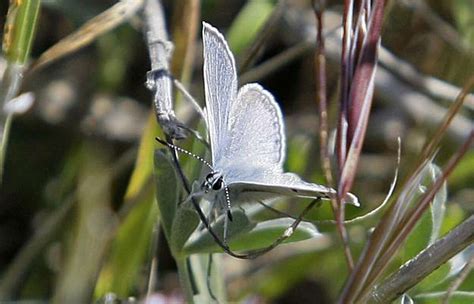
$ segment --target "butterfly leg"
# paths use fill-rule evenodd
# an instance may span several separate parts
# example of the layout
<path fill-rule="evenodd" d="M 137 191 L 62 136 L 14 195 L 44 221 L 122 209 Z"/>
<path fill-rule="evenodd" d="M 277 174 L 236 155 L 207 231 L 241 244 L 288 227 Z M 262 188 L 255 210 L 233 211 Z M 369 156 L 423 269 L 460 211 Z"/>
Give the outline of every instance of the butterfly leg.
<path fill-rule="evenodd" d="M 214 200 L 212 200 L 210 204 L 209 208 L 207 211 L 207 216 L 206 218 L 209 225 L 217 218 L 215 210 L 216 201 Z M 206 226 L 204 222 L 202 220 L 197 229 L 200 230 L 204 228 Z"/>
<path fill-rule="evenodd" d="M 205 193 L 204 191 L 197 189 L 200 189 L 199 183 L 197 182 L 193 182 L 191 192 L 184 201 L 180 203 L 180 205 L 182 204 L 191 202 L 194 199 L 201 199 Z"/>

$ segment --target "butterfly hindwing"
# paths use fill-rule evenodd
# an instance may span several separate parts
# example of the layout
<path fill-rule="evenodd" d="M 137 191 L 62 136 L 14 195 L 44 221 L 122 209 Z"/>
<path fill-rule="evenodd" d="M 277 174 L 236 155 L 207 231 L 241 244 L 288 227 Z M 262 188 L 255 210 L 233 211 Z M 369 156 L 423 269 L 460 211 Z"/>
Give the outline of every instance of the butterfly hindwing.
<path fill-rule="evenodd" d="M 262 167 L 280 170 L 282 166 L 285 156 L 285 146 L 284 125 L 280 109 L 270 93 L 257 84 L 248 84 L 241 88 L 236 99 L 232 104 L 229 120 L 228 131 L 229 129 L 229 138 L 222 154 L 215 164 L 217 168 L 236 167 L 231 165 L 237 163 L 248 164 L 254 167 Z"/>

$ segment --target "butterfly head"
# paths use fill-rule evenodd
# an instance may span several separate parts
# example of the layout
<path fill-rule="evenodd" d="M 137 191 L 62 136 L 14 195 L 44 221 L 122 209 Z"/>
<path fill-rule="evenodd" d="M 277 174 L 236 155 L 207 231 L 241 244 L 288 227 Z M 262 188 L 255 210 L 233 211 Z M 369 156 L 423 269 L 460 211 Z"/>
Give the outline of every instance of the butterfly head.
<path fill-rule="evenodd" d="M 222 174 L 218 172 L 212 171 L 214 172 L 211 172 L 206 176 L 202 185 L 202 189 L 207 193 L 212 190 L 215 191 L 219 191 L 223 189 L 224 189 L 224 183 Z"/>

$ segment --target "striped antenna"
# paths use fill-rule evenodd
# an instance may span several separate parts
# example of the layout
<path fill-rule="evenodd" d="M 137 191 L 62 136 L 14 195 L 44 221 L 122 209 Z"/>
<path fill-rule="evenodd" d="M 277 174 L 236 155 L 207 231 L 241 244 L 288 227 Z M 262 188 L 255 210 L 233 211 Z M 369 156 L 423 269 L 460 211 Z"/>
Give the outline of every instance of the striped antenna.
<path fill-rule="evenodd" d="M 205 160 L 201 157 L 193 153 L 179 147 L 175 145 L 170 143 L 163 140 L 158 137 L 156 137 L 156 140 L 160 143 L 179 152 L 183 153 L 192 157 L 202 162 L 203 163 L 212 170 L 213 170 L 213 167 Z"/>

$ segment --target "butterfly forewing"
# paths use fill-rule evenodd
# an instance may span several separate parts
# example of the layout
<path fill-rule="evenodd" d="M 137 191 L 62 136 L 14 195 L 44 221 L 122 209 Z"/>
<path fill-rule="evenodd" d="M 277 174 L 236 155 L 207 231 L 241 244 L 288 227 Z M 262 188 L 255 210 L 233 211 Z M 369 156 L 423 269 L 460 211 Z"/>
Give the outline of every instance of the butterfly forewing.
<path fill-rule="evenodd" d="M 234 59 L 224 38 L 215 28 L 204 22 L 203 23 L 203 29 L 204 77 L 206 106 L 207 122 L 212 153 L 212 159 L 213 165 L 222 154 L 227 142 L 225 141 L 229 139 L 228 123 L 231 104 L 235 100 L 237 93 L 237 77 Z"/>

